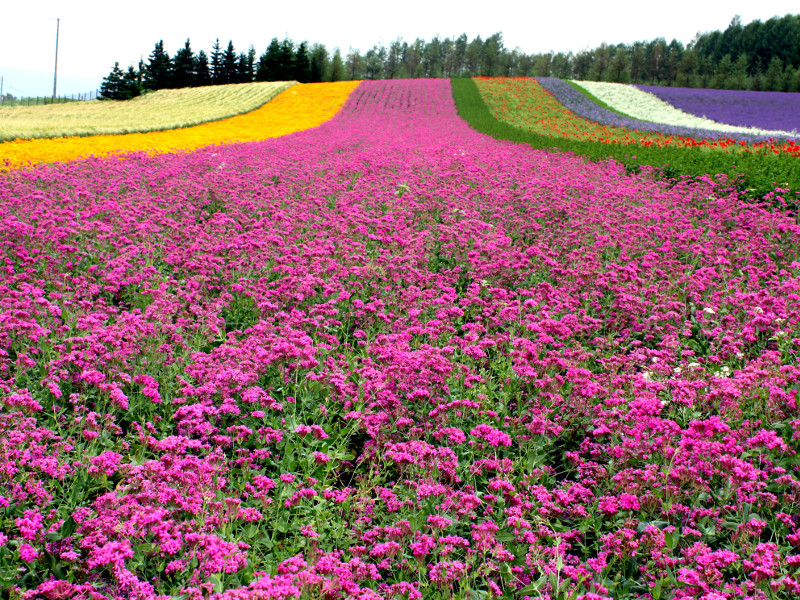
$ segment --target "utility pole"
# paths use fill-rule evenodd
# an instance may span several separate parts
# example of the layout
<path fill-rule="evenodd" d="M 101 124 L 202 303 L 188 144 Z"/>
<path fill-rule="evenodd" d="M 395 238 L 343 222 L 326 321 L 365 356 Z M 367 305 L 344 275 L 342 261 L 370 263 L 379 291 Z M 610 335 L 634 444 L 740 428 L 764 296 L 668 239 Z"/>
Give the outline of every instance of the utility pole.
<path fill-rule="evenodd" d="M 57 32 L 56 37 L 55 58 L 54 77 L 53 96 L 54 101 L 56 97 L 57 87 L 57 76 L 58 54 L 58 44 L 59 34 L 60 18 L 57 18 Z"/>

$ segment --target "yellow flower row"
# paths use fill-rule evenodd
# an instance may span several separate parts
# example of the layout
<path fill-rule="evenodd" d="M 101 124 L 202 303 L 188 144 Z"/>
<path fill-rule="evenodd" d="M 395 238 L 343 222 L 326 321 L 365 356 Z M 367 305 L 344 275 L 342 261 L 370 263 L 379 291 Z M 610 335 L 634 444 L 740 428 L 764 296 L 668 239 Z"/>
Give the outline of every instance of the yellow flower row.
<path fill-rule="evenodd" d="M 260 108 L 244 114 L 218 121 L 185 128 L 144 133 L 8 141 L 0 144 L 0 171 L 36 163 L 66 161 L 91 156 L 101 156 L 136 151 L 144 151 L 155 154 L 168 152 L 187 151 L 210 145 L 261 140 L 285 135 L 317 126 L 333 117 L 338 112 L 359 81 L 294 85 Z"/>

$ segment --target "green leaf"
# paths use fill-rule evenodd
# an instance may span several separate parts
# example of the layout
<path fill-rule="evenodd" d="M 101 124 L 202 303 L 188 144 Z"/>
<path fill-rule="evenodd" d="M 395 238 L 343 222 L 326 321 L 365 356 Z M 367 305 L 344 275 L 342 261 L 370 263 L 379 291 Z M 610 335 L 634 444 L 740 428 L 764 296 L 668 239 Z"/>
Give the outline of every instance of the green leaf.
<path fill-rule="evenodd" d="M 521 596 L 527 595 L 533 593 L 537 593 L 543 587 L 547 580 L 547 576 L 543 574 L 538 580 L 519 590 L 517 594 Z"/>

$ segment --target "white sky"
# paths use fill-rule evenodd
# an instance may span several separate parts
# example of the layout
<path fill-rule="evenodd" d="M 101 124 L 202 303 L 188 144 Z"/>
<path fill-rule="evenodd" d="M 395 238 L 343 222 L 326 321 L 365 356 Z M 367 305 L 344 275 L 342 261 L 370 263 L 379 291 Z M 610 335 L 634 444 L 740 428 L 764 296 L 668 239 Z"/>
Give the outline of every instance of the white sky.
<path fill-rule="evenodd" d="M 575 0 L 558 2 L 462 0 L 407 0 L 390 4 L 366 0 L 307 0 L 295 3 L 259 0 L 217 1 L 208 9 L 201 3 L 182 0 L 138 0 L 134 3 L 109 0 L 8 0 L 0 13 L 0 76 L 4 76 L 4 91 L 18 95 L 52 95 L 57 16 L 61 18 L 58 61 L 58 94 L 83 93 L 96 88 L 118 60 L 123 68 L 147 56 L 160 38 L 171 56 L 190 37 L 193 51 L 208 50 L 217 36 L 223 46 L 231 39 L 237 51 L 244 51 L 252 44 L 260 56 L 272 37 L 323 43 L 331 50 L 338 45 L 344 53 L 352 46 L 364 52 L 377 42 L 386 44 L 400 36 L 409 42 L 418 37 L 429 40 L 435 35 L 455 37 L 460 34 L 488 36 L 501 30 L 506 48 L 518 47 L 527 53 L 554 51 L 577 51 L 607 43 L 625 43 L 662 37 L 688 43 L 698 31 L 724 30 L 735 14 L 741 15 L 743 23 L 800 12 L 797 0 L 725 0 L 677 0 L 651 8 L 641 0 Z"/>

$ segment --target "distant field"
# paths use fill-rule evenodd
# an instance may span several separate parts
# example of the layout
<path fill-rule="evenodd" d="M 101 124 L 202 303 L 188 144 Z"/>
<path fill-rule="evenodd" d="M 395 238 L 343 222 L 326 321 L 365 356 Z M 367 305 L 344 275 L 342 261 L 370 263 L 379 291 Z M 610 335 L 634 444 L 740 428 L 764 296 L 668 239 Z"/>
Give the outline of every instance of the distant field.
<path fill-rule="evenodd" d="M 21 106 L 0 108 L 0 141 L 22 138 L 38 138 L 145 132 L 185 127 L 226 118 L 254 110 L 295 83 L 293 82 L 259 82 L 252 83 L 158 91 L 127 101 L 95 101 L 36 106 Z"/>

